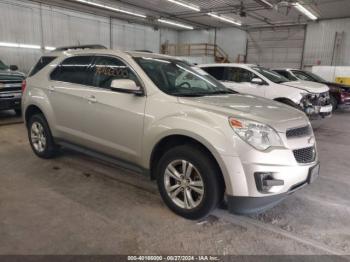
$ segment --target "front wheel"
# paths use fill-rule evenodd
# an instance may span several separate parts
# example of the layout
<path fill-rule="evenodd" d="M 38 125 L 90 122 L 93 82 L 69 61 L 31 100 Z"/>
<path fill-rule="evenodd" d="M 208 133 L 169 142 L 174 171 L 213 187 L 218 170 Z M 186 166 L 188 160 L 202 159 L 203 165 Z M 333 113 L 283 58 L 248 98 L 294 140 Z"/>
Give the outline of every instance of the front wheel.
<path fill-rule="evenodd" d="M 206 217 L 218 204 L 222 200 L 224 191 L 220 172 L 214 162 L 204 150 L 199 149 L 194 146 L 185 145 L 176 147 L 166 152 L 160 160 L 157 170 L 157 177 L 158 187 L 163 200 L 170 209 L 177 214 L 188 219 L 194 220 Z"/>
<path fill-rule="evenodd" d="M 338 108 L 338 101 L 332 94 L 330 97 L 330 101 L 333 108 L 333 112 L 334 111 Z"/>

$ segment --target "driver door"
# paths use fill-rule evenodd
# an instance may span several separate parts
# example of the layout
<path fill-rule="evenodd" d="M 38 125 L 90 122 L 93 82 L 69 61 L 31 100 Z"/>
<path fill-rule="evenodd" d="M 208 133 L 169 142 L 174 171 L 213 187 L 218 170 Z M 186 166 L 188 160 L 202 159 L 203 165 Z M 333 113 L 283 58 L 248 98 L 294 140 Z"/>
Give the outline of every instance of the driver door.
<path fill-rule="evenodd" d="M 93 85 L 90 91 L 90 98 L 92 98 L 89 104 L 90 107 L 87 113 L 89 120 L 87 124 L 87 132 L 89 136 L 90 146 L 97 151 L 131 162 L 137 162 L 140 158 L 142 141 L 146 99 L 146 96 L 138 96 L 134 94 L 123 92 L 123 86 L 120 86 L 120 91 L 111 89 L 111 84 L 113 80 L 120 79 L 129 79 L 134 81 L 141 86 L 139 79 L 131 68 L 122 60 L 116 57 L 104 56 L 95 56 L 94 64 L 92 68 L 93 78 Z"/>

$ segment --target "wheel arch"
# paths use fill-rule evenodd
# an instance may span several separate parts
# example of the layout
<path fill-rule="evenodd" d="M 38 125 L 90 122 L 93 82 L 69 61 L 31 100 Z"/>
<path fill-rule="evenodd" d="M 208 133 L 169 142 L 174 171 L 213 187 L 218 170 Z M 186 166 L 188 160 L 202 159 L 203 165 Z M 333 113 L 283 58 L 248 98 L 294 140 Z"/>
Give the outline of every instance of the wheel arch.
<path fill-rule="evenodd" d="M 43 114 L 45 117 L 45 115 L 41 109 L 36 105 L 32 104 L 27 107 L 25 111 L 24 118 L 26 126 L 27 126 L 29 121 L 30 117 L 36 114 Z"/>
<path fill-rule="evenodd" d="M 288 98 L 284 97 L 279 97 L 272 100 L 275 100 L 273 101 L 279 102 L 285 104 L 298 106 L 297 105 L 295 102 Z"/>
<path fill-rule="evenodd" d="M 150 175 L 151 179 L 154 180 L 156 179 L 155 175 L 155 171 L 158 162 L 164 153 L 170 149 L 176 146 L 185 145 L 190 145 L 195 147 L 206 153 L 213 162 L 218 169 L 220 174 L 220 178 L 226 187 L 225 175 L 224 177 L 222 165 L 217 157 L 205 144 L 197 139 L 187 135 L 172 134 L 174 135 L 169 135 L 162 138 L 158 142 L 153 149 L 149 159 Z"/>

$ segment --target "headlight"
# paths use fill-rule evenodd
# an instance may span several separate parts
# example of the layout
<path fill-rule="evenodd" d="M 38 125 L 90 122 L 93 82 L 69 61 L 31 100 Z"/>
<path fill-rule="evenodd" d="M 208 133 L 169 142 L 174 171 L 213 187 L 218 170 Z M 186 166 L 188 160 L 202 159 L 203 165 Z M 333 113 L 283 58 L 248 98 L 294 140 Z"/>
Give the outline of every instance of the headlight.
<path fill-rule="evenodd" d="M 259 150 L 266 150 L 271 147 L 283 146 L 283 144 L 280 137 L 276 131 L 270 127 L 264 124 L 257 122 L 249 120 L 243 119 L 239 119 L 231 117 L 229 118 L 229 122 L 235 133 L 243 140 L 255 148 Z"/>
<path fill-rule="evenodd" d="M 301 93 L 301 94 L 304 100 L 305 99 L 313 99 L 317 98 L 317 94 L 311 93 Z"/>

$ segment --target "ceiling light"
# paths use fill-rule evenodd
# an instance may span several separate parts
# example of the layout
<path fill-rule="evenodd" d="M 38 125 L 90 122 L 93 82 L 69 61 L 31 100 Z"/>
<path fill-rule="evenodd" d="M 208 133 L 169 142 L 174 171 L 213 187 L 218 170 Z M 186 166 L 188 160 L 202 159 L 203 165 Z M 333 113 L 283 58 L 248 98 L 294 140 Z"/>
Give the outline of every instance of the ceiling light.
<path fill-rule="evenodd" d="M 41 46 L 39 45 L 35 45 L 23 44 L 19 44 L 18 47 L 20 48 L 35 49 L 41 49 Z"/>
<path fill-rule="evenodd" d="M 0 46 L 3 47 L 19 47 L 19 44 L 11 43 L 4 42 L 0 42 Z"/>
<path fill-rule="evenodd" d="M 0 47 L 20 48 L 31 49 L 42 49 L 43 48 L 40 46 L 41 45 L 24 44 L 18 43 L 0 42 Z M 51 51 L 56 49 L 55 47 L 45 46 L 43 49 L 48 50 L 46 51 Z"/>
<path fill-rule="evenodd" d="M 173 3 L 187 8 L 198 12 L 200 11 L 200 7 L 190 4 L 182 2 L 175 0 L 166 0 Z"/>
<path fill-rule="evenodd" d="M 299 11 L 312 20 L 316 20 L 319 18 L 315 15 L 308 9 L 299 3 L 298 2 L 294 4 L 294 7 Z"/>
<path fill-rule="evenodd" d="M 232 19 L 222 16 L 212 13 L 207 13 L 208 15 L 223 21 L 234 24 L 240 26 L 242 26 L 242 22 L 238 21 L 236 21 Z"/>
<path fill-rule="evenodd" d="M 18 48 L 35 49 L 41 49 L 41 46 L 39 45 L 34 45 L 24 44 L 12 43 L 4 42 L 0 42 L 0 47 L 13 47 Z"/>
<path fill-rule="evenodd" d="M 46 46 L 43 48 L 48 51 L 52 51 L 56 49 L 56 47 Z"/>
<path fill-rule="evenodd" d="M 74 1 L 86 4 L 97 7 L 102 8 L 113 11 L 126 14 L 135 16 L 143 18 L 146 18 L 146 15 L 141 14 L 125 10 L 119 8 L 113 7 L 107 5 L 101 4 L 98 3 L 85 0 L 74 0 Z"/>
<path fill-rule="evenodd" d="M 194 28 L 194 27 L 186 25 L 176 22 L 164 19 L 158 19 L 159 22 L 168 24 L 183 28 L 193 30 Z"/>

